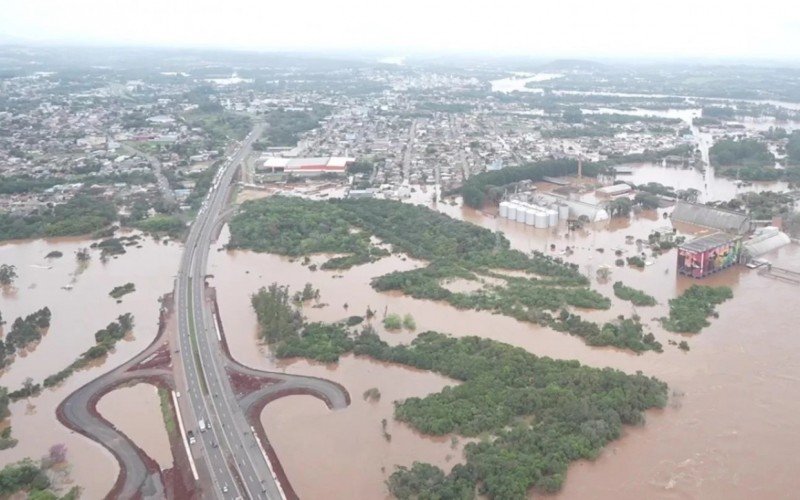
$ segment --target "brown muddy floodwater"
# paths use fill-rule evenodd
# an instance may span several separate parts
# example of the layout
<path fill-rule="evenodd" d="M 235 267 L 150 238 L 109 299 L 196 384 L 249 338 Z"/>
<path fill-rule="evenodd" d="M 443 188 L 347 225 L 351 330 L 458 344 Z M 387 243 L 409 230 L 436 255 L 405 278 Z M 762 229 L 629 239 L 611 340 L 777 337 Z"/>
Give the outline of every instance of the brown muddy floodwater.
<path fill-rule="evenodd" d="M 702 170 L 691 168 L 680 168 L 669 166 L 665 166 L 659 163 L 639 163 L 625 166 L 632 167 L 632 173 L 628 175 L 617 175 L 617 181 L 631 182 L 638 185 L 656 182 L 673 188 L 677 190 L 696 189 L 700 191 L 699 202 L 720 201 L 726 201 L 734 198 L 740 194 L 750 192 L 775 191 L 788 191 L 788 184 L 784 182 L 752 182 L 749 186 L 737 185 L 734 179 L 718 176 L 713 167 Z"/>
<path fill-rule="evenodd" d="M 353 406 L 336 413 L 310 397 L 296 396 L 269 404 L 261 417 L 293 484 L 300 495 L 309 498 L 372 498 L 387 494 L 383 482 L 394 464 L 409 465 L 415 460 L 429 460 L 447 469 L 464 458 L 450 447 L 449 438 L 442 443 L 414 434 L 391 420 L 391 400 L 438 390 L 449 382 L 441 377 L 349 356 L 336 365 L 276 362 L 256 340 L 257 326 L 248 298 L 257 288 L 277 281 L 298 290 L 308 281 L 320 289 L 323 308 L 305 307 L 304 312 L 311 320 L 335 320 L 373 308 L 381 319 L 384 311 L 414 315 L 418 331 L 437 330 L 460 336 L 476 334 L 519 346 L 535 354 L 652 375 L 667 382 L 673 394 L 667 409 L 648 412 L 646 426 L 627 429 L 622 439 L 610 444 L 596 461 L 573 464 L 558 498 L 640 499 L 645 498 L 794 498 L 800 485 L 800 459 L 796 452 L 800 439 L 800 336 L 797 332 L 800 287 L 772 280 L 744 267 L 736 267 L 698 282 L 675 274 L 675 250 L 654 258 L 645 248 L 650 264 L 643 270 L 614 266 L 614 249 L 624 252 L 623 257 L 639 253 L 635 240 L 672 226 L 662 210 L 639 214 L 630 221 L 601 222 L 567 235 L 566 228 L 536 229 L 460 207 L 439 203 L 438 210 L 506 234 L 516 249 L 544 251 L 576 263 L 592 280 L 592 286 L 613 300 L 611 311 L 580 312 L 596 322 L 636 312 L 664 346 L 664 353 L 631 354 L 612 348 L 593 348 L 568 335 L 498 315 L 457 310 L 447 304 L 376 292 L 368 285 L 371 277 L 396 269 L 406 269 L 422 264 L 394 256 L 341 273 L 309 270 L 300 263 L 276 256 L 242 251 L 213 253 L 210 261 L 232 355 L 247 365 L 325 377 L 342 383 L 351 393 Z M 698 335 L 684 336 L 665 332 L 654 319 L 667 313 L 667 301 L 694 283 L 732 286 L 735 298 L 718 307 L 720 317 Z M 638 309 L 615 298 L 610 285 L 618 280 L 656 296 L 659 306 Z M 765 256 L 776 265 L 800 269 L 800 247 L 792 245 Z M 392 343 L 411 341 L 415 332 L 386 333 L 375 320 L 380 336 Z M 363 391 L 376 385 L 383 395 L 379 404 L 362 400 Z M 596 269 L 608 265 L 612 274 L 606 283 L 596 283 Z M 388 419 L 392 443 L 383 440 L 380 420 Z M 685 353 L 666 342 L 687 340 L 692 351 Z M 228 242 L 226 229 L 219 243 Z"/>
<path fill-rule="evenodd" d="M 157 388 L 149 384 L 140 383 L 132 386 L 121 387 L 103 396 L 98 403 L 97 408 L 98 412 L 107 420 L 139 446 L 145 453 L 156 461 L 162 470 L 172 468 L 173 460 L 168 437 L 160 408 L 160 401 Z"/>
<path fill-rule="evenodd" d="M 16 317 L 27 315 L 44 306 L 51 308 L 52 318 L 50 329 L 33 351 L 18 357 L 0 376 L 0 385 L 16 390 L 28 376 L 38 382 L 68 365 L 95 342 L 94 333 L 124 313 L 132 312 L 135 322 L 132 338 L 121 341 L 105 361 L 76 373 L 56 388 L 46 389 L 37 397 L 12 404 L 10 422 L 19 444 L 14 448 L 0 452 L 0 466 L 28 457 L 36 459 L 46 454 L 51 444 L 62 443 L 67 445 L 72 481 L 84 488 L 83 498 L 102 498 L 114 484 L 119 469 L 113 456 L 98 444 L 65 428 L 56 419 L 55 410 L 59 403 L 74 390 L 134 356 L 152 341 L 158 330 L 159 297 L 172 289 L 182 249 L 177 243 L 163 245 L 148 238 L 141 241 L 142 248 L 127 247 L 127 253 L 102 263 L 97 250 L 91 250 L 92 259 L 83 267 L 75 260 L 75 250 L 90 246 L 90 239 L 64 239 L 9 242 L 0 245 L 0 262 L 16 265 L 18 276 L 14 289 L 0 295 L 0 310 L 9 325 Z M 141 418 L 138 411 L 152 412 L 150 408 L 140 411 L 142 403 L 135 399 L 125 398 L 117 404 L 121 417 L 114 422 L 124 429 Z M 107 294 L 113 287 L 132 281 L 138 290 L 123 297 L 119 304 Z M 45 259 L 45 255 L 57 249 L 65 255 L 56 259 Z M 152 449 L 148 443 L 138 443 L 146 449 Z M 152 411 L 160 411 L 156 400 Z M 63 289 L 71 284 L 72 290 Z"/>

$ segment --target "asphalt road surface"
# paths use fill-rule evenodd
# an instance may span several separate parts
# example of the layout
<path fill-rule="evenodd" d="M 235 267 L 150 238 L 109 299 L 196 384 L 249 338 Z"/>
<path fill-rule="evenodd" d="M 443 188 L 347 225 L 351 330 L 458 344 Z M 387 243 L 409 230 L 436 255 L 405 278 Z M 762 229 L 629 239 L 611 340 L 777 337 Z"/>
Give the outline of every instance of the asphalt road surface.
<path fill-rule="evenodd" d="M 237 169 L 250 150 L 252 144 L 261 134 L 264 125 L 259 124 L 244 140 L 240 146 L 221 168 L 190 230 L 179 272 L 176 293 L 178 321 L 180 361 L 176 360 L 177 386 L 184 388 L 180 402 L 185 429 L 194 431 L 196 443 L 191 445 L 192 453 L 198 463 L 198 472 L 209 474 L 216 498 L 260 498 L 281 499 L 282 494 L 253 435 L 235 396 L 224 368 L 227 360 L 219 342 L 208 305 L 205 300 L 204 284 L 208 255 L 217 219 L 227 203 Z M 199 423 L 201 419 L 210 428 L 201 429 Z"/>

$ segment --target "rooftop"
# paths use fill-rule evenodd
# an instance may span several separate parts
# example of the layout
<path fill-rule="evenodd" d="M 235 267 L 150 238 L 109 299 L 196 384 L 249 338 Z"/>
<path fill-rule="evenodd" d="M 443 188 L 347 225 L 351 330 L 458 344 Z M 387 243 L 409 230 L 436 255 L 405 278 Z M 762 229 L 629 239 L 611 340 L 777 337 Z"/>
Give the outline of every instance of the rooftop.
<path fill-rule="evenodd" d="M 733 241 L 736 237 L 726 233 L 720 232 L 701 237 L 695 239 L 680 245 L 679 248 L 683 250 L 687 250 L 691 252 L 703 252 L 715 248 Z"/>
<path fill-rule="evenodd" d="M 679 201 L 676 205 L 671 215 L 672 219 L 678 221 L 715 229 L 731 233 L 740 234 L 746 233 L 750 228 L 750 219 L 748 215 L 715 208 L 704 205 Z"/>

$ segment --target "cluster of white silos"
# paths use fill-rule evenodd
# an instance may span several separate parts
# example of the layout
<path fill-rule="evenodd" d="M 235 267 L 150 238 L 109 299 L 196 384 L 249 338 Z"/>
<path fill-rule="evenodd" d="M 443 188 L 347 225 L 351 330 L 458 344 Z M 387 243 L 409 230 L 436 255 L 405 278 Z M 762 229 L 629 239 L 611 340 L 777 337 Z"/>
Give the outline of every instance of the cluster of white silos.
<path fill-rule="evenodd" d="M 501 202 L 499 208 L 499 213 L 501 217 L 523 223 L 538 228 L 545 228 L 557 226 L 559 219 L 566 220 L 569 216 L 569 208 L 565 205 L 559 205 L 554 208 L 550 208 L 515 200 Z"/>

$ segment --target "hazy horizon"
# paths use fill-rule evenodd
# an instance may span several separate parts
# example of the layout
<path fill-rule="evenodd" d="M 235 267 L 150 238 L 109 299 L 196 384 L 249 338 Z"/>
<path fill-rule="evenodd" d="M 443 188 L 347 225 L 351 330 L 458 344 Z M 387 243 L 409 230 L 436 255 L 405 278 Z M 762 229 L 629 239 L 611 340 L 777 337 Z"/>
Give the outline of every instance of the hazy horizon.
<path fill-rule="evenodd" d="M 716 1 L 702 3 L 679 0 L 656 6 L 628 0 L 608 0 L 602 4 L 582 5 L 577 0 L 568 0 L 544 9 L 505 0 L 468 5 L 450 0 L 435 3 L 412 0 L 394 9 L 359 0 L 342 0 L 335 3 L 307 2 L 296 4 L 268 5 L 250 0 L 230 0 L 223 5 L 207 0 L 148 0 L 115 2 L 113 10 L 101 0 L 29 0 L 23 3 L 0 0 L 4 14 L 0 22 L 0 43 L 217 49 L 264 52 L 347 53 L 398 55 L 455 54 L 505 57 L 647 60 L 800 61 L 800 10 L 785 0 L 767 0 L 755 8 Z"/>

